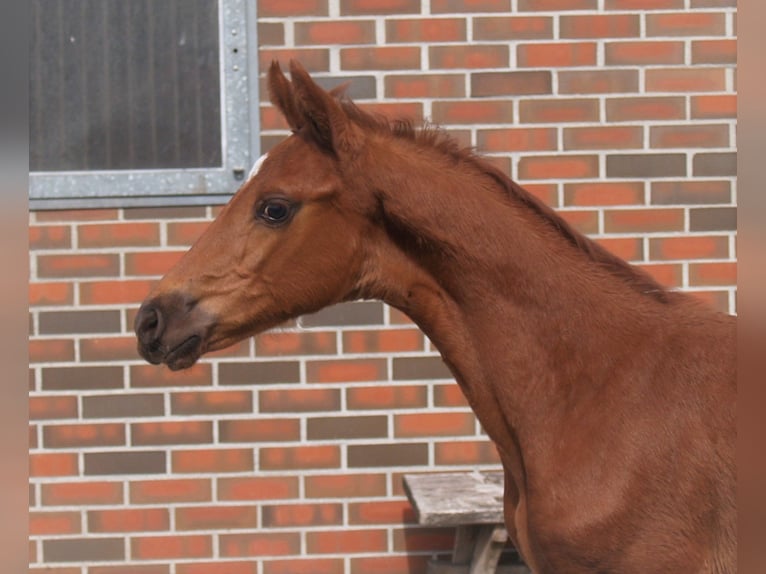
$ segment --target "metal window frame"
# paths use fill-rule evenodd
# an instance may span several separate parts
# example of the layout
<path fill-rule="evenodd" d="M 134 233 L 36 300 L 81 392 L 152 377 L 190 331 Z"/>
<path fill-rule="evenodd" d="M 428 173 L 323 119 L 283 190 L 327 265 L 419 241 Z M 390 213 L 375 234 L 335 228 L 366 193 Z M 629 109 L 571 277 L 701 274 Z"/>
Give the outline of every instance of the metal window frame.
<path fill-rule="evenodd" d="M 222 204 L 226 202 L 242 182 L 254 160 L 260 155 L 257 20 L 255 2 L 243 0 L 219 0 L 219 20 L 222 126 L 222 167 L 212 168 L 47 172 L 29 172 L 29 210 L 73 209 L 113 207 L 139 207 Z"/>

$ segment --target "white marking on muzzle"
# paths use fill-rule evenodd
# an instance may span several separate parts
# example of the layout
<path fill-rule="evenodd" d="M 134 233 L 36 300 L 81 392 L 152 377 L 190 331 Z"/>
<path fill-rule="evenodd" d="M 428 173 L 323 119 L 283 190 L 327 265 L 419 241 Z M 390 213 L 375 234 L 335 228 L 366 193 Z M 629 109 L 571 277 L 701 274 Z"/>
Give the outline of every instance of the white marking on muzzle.
<path fill-rule="evenodd" d="M 248 175 L 248 180 L 252 179 L 259 171 L 268 154 L 266 152 L 256 160 L 250 171 Z"/>

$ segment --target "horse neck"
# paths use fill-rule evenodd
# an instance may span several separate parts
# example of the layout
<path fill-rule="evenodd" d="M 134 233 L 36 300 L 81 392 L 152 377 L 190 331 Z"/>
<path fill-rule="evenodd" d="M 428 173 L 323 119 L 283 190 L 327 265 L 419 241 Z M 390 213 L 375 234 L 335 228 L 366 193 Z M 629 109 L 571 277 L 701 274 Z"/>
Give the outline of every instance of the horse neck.
<path fill-rule="evenodd" d="M 501 447 L 518 448 L 523 436 L 542 436 L 567 401 L 580 381 L 592 386 L 583 394 L 590 397 L 610 376 L 610 364 L 631 351 L 631 344 L 658 327 L 651 318 L 660 314 L 644 311 L 661 303 L 601 267 L 527 205 L 508 196 L 494 175 L 483 174 L 472 162 L 441 162 L 405 165 L 394 175 L 387 173 L 387 185 L 376 188 L 381 207 L 381 225 L 364 295 L 380 298 L 410 315 L 438 348 L 488 433 Z"/>

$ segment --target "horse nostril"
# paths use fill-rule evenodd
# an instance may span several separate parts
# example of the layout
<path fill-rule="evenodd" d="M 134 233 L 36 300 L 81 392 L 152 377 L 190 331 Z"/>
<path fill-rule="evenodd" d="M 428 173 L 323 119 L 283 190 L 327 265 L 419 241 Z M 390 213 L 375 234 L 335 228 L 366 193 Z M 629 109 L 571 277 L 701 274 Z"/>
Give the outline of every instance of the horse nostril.
<path fill-rule="evenodd" d="M 152 344 L 160 338 L 164 329 L 164 324 L 161 312 L 156 306 L 141 306 L 135 320 L 135 331 L 140 341 L 145 344 Z"/>

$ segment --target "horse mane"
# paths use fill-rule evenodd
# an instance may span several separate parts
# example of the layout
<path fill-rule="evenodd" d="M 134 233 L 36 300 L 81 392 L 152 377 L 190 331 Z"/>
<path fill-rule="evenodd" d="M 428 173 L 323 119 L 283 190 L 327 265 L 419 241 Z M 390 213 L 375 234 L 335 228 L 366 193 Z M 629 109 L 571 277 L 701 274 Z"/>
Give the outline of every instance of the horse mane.
<path fill-rule="evenodd" d="M 570 244 L 603 269 L 631 285 L 636 291 L 649 296 L 667 304 L 669 292 L 646 272 L 628 263 L 610 252 L 605 248 L 576 230 L 550 207 L 522 187 L 496 167 L 476 153 L 473 148 L 461 146 L 457 141 L 440 127 L 424 122 L 418 127 L 410 120 L 388 118 L 380 114 L 368 113 L 357 106 L 345 93 L 345 85 L 331 92 L 337 99 L 348 118 L 363 129 L 395 138 L 407 140 L 421 146 L 428 147 L 448 156 L 457 163 L 466 163 L 493 179 L 505 193 L 507 197 L 533 214 L 554 230 Z"/>

